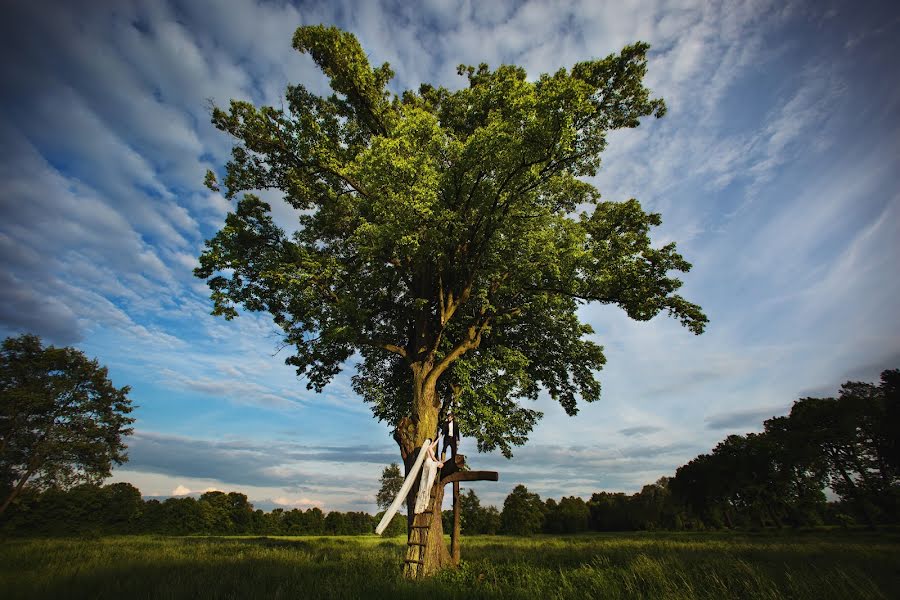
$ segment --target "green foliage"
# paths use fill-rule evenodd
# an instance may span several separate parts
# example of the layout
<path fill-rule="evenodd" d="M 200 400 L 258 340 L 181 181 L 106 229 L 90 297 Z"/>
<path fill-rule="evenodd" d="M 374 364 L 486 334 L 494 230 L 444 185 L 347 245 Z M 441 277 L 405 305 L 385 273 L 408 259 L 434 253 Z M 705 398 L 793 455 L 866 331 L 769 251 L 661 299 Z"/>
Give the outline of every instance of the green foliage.
<path fill-rule="evenodd" d="M 117 483 L 112 485 L 79 484 L 67 490 L 52 487 L 39 494 L 33 488 L 22 495 L 0 519 L 0 529 L 6 533 L 52 535 L 69 535 L 111 533 L 133 533 L 142 531 L 141 525 L 145 507 L 138 489 L 127 483 Z"/>
<path fill-rule="evenodd" d="M 543 530 L 548 533 L 577 533 L 587 531 L 589 527 L 590 512 L 587 503 L 579 497 L 572 496 L 560 499 L 559 503 L 552 499 L 548 499 L 545 504 L 545 518 Z"/>
<path fill-rule="evenodd" d="M 386 509 L 393 502 L 403 485 L 404 478 L 397 463 L 392 463 L 383 469 L 380 481 L 380 488 L 376 496 L 376 503 L 379 508 Z M 405 507 L 405 499 L 401 505 Z"/>
<path fill-rule="evenodd" d="M 527 536 L 540 532 L 544 523 L 545 513 L 545 508 L 537 493 L 529 493 L 525 485 L 517 485 L 505 500 L 501 516 L 501 531 L 506 534 Z"/>
<path fill-rule="evenodd" d="M 289 511 L 282 511 L 282 517 L 277 520 L 280 524 L 276 522 L 274 533 L 281 533 L 289 535 L 302 535 L 306 534 L 319 535 L 323 534 L 325 530 L 325 515 L 322 510 L 317 507 L 313 507 L 304 511 L 295 508 Z"/>
<path fill-rule="evenodd" d="M 203 522 L 202 531 L 221 533 L 250 533 L 253 520 L 253 508 L 244 494 L 234 492 L 226 493 L 219 491 L 210 491 L 202 494 L 199 499 L 198 503 L 201 508 L 201 518 Z"/>
<path fill-rule="evenodd" d="M 394 516 L 382 534 L 382 537 L 406 536 L 407 532 L 407 516 L 399 512 L 394 515 Z M 376 514 L 373 520 L 376 524 L 380 522 L 385 512 L 383 511 Z"/>
<path fill-rule="evenodd" d="M 31 334 L 4 340 L 0 354 L 0 500 L 0 515 L 28 483 L 37 488 L 59 487 L 65 488 L 82 483 L 97 483 L 110 475 L 112 464 L 123 464 L 127 459 L 123 437 L 131 433 L 130 424 L 135 420 L 127 416 L 132 410 L 128 386 L 117 389 L 107 377 L 107 369 L 74 348 L 43 347 L 39 338 Z"/>
<path fill-rule="evenodd" d="M 460 495 L 460 527 L 461 533 L 468 536 L 480 534 L 493 535 L 497 534 L 501 528 L 501 518 L 500 513 L 495 506 L 483 507 L 474 490 L 470 489 L 465 493 Z M 443 514 L 445 531 L 452 531 L 453 510 L 444 510 Z"/>
<path fill-rule="evenodd" d="M 393 96 L 386 87 L 393 74 L 388 64 L 373 69 L 355 36 L 332 27 L 299 27 L 292 42 L 298 51 L 309 54 L 329 80 L 335 94 L 321 98 L 300 85 L 287 88 L 287 110 L 233 101 L 227 109 L 214 108 L 212 122 L 237 140 L 225 172 L 223 191 L 229 199 L 244 194 L 220 231 L 208 241 L 195 275 L 208 280 L 216 314 L 233 319 L 240 309 L 269 312 L 295 351 L 287 360 L 313 389 L 321 390 L 355 352 L 363 358 L 353 384 L 378 417 L 394 426 L 437 409 L 433 395 L 455 397 L 462 434 L 476 438 L 480 451 L 498 448 L 506 455 L 525 441 L 541 413 L 519 406 L 517 399 L 535 398 L 542 387 L 571 414 L 577 413 L 577 400 L 595 401 L 601 390 L 595 375 L 606 361 L 589 325 L 578 322 L 577 309 L 585 301 L 616 305 L 640 321 L 666 311 L 698 334 L 707 322 L 700 308 L 676 294 L 682 282 L 669 274 L 691 268 L 672 245 L 653 248 L 649 229 L 660 224 L 660 215 L 644 212 L 637 201 L 601 202 L 597 189 L 577 178 L 596 174 L 609 130 L 637 126 L 642 116 L 663 116 L 666 106 L 643 86 L 648 46 L 639 42 L 603 59 L 586 61 L 530 81 L 519 66 L 459 67 L 469 86 L 454 90 L 428 85 Z M 275 227 L 269 206 L 248 192 L 261 189 L 278 190 L 290 205 L 303 211 L 292 237 Z M 207 175 L 207 185 L 218 190 L 216 176 Z"/>

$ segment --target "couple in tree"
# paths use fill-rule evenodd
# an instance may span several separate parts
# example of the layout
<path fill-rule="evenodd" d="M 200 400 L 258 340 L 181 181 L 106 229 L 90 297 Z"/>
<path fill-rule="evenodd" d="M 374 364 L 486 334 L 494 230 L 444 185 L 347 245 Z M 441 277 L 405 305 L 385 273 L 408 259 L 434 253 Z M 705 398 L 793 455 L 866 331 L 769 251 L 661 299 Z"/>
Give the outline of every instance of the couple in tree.
<path fill-rule="evenodd" d="M 415 513 L 420 513 L 426 511 L 430 496 L 430 492 L 437 474 L 437 470 L 444 465 L 444 461 L 437 458 L 435 451 L 443 437 L 444 443 L 441 454 L 443 460 L 448 446 L 451 450 L 451 459 L 455 459 L 460 436 L 458 428 L 455 423 L 452 413 L 448 413 L 447 417 L 441 427 L 441 433 L 428 448 L 428 452 L 423 465 L 419 488 L 416 498 Z"/>

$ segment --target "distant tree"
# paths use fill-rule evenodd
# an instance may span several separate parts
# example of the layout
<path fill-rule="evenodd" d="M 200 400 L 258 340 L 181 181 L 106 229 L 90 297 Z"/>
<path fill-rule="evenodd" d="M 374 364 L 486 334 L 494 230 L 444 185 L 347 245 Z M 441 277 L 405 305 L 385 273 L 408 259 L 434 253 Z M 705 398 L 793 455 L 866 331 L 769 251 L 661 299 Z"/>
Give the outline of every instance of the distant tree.
<path fill-rule="evenodd" d="M 123 440 L 132 430 L 128 426 L 135 420 L 127 416 L 132 409 L 128 386 L 116 389 L 108 377 L 107 369 L 74 348 L 43 347 L 38 336 L 24 335 L 4 340 L 0 354 L 0 494 L 0 515 L 4 512 L 29 482 L 39 488 L 54 486 L 65 488 L 81 483 L 98 483 L 110 475 L 112 464 L 121 464 L 127 460 Z"/>
<path fill-rule="evenodd" d="M 460 495 L 460 524 L 461 532 L 465 534 L 496 534 L 500 528 L 500 512 L 493 506 L 483 507 L 476 493 L 472 489 L 468 489 L 466 493 Z M 446 511 L 448 522 L 452 524 L 452 510 Z"/>
<path fill-rule="evenodd" d="M 558 504 L 554 498 L 548 498 L 544 504 L 544 518 L 542 530 L 547 533 L 562 533 L 562 527 L 560 521 L 560 517 Z"/>
<path fill-rule="evenodd" d="M 900 370 L 894 369 L 882 372 L 880 387 L 883 405 L 883 418 L 877 430 L 876 442 L 881 450 L 886 466 L 892 471 L 895 478 L 900 474 L 900 434 L 896 425 L 900 420 Z"/>
<path fill-rule="evenodd" d="M 317 507 L 312 507 L 305 510 L 304 517 L 306 532 L 311 535 L 320 535 L 325 533 L 325 516 L 322 510 Z"/>
<path fill-rule="evenodd" d="M 714 481 L 708 474 L 711 469 L 711 460 L 709 454 L 701 454 L 690 461 L 676 469 L 675 476 L 671 479 L 669 487 L 677 504 L 683 508 L 685 526 L 694 521 L 706 523 L 709 516 L 717 500 L 712 493 Z"/>
<path fill-rule="evenodd" d="M 654 483 L 643 486 L 642 491 L 633 498 L 632 503 L 636 505 L 636 511 L 638 515 L 639 529 L 652 530 L 662 528 L 671 528 L 674 524 L 674 511 L 672 504 L 671 494 L 668 488 L 669 478 L 661 477 Z"/>
<path fill-rule="evenodd" d="M 622 493 L 599 492 L 593 494 L 587 505 L 589 510 L 589 528 L 597 531 L 626 531 L 636 529 L 629 497 Z"/>
<path fill-rule="evenodd" d="M 473 489 L 469 489 L 465 494 L 461 494 L 459 499 L 460 503 L 460 529 L 462 534 L 469 534 L 484 533 L 485 525 L 483 522 L 484 510 L 481 506 L 480 500 Z"/>
<path fill-rule="evenodd" d="M 720 482 L 723 497 L 731 515 L 738 515 L 755 527 L 774 526 L 779 527 L 783 526 L 784 510 L 793 474 L 790 470 L 782 469 L 782 463 L 779 459 L 779 449 L 770 435 L 749 433 L 745 435 L 731 435 L 713 449 L 713 458 L 718 464 L 719 473 L 729 473 L 730 477 L 724 478 Z"/>
<path fill-rule="evenodd" d="M 281 518 L 282 528 L 285 534 L 292 535 L 320 535 L 328 533 L 325 529 L 325 516 L 322 510 L 317 507 L 313 507 L 303 511 L 296 508 L 284 513 L 283 517 Z"/>
<path fill-rule="evenodd" d="M 285 514 L 285 510 L 280 507 L 274 509 L 270 512 L 264 514 L 266 533 L 274 535 L 283 535 L 286 533 L 284 528 L 285 526 L 284 520 Z"/>
<path fill-rule="evenodd" d="M 348 533 L 348 523 L 347 516 L 343 513 L 336 511 L 329 511 L 325 517 L 323 522 L 324 532 L 327 535 L 344 535 Z"/>
<path fill-rule="evenodd" d="M 529 492 L 524 485 L 517 485 L 507 497 L 501 515 L 501 529 L 503 533 L 514 535 L 521 535 L 525 536 L 540 532 L 544 523 L 545 508 L 538 494 Z"/>
<path fill-rule="evenodd" d="M 828 479 L 829 487 L 855 507 L 857 512 L 872 526 L 880 519 L 897 520 L 900 507 L 900 469 L 897 452 L 900 430 L 897 426 L 900 404 L 900 370 L 889 370 L 882 373 L 880 385 L 861 382 L 847 382 L 842 385 L 838 398 L 804 398 L 794 403 L 785 427 L 795 444 L 816 453 Z"/>
<path fill-rule="evenodd" d="M 226 493 L 218 490 L 213 490 L 205 492 L 201 495 L 198 501 L 203 517 L 204 526 L 203 528 L 205 532 L 220 534 L 232 533 L 234 529 L 231 517 L 231 502 Z"/>
<path fill-rule="evenodd" d="M 454 522 L 454 514 L 452 509 L 446 509 L 441 512 L 442 527 L 444 531 L 452 531 Z"/>
<path fill-rule="evenodd" d="M 560 533 L 576 533 L 588 530 L 590 513 L 588 507 L 582 498 L 574 496 L 561 498 L 557 510 L 557 518 Z"/>
<path fill-rule="evenodd" d="M 345 514 L 346 521 L 345 534 L 350 535 L 362 535 L 371 533 L 377 524 L 374 520 L 373 516 L 367 513 L 358 511 L 350 511 Z"/>
<path fill-rule="evenodd" d="M 407 533 L 407 523 L 405 515 L 399 513 L 394 515 L 394 516 L 382 534 L 384 536 L 390 537 L 402 535 Z M 381 511 L 375 515 L 374 521 L 377 526 L 383 516 L 385 511 Z"/>
<path fill-rule="evenodd" d="M 214 490 L 203 493 L 199 500 L 204 520 L 206 532 L 215 533 L 247 533 L 253 521 L 253 506 L 249 502 L 246 495 L 238 492 L 225 492 Z"/>
<path fill-rule="evenodd" d="M 797 527 L 821 524 L 827 510 L 824 489 L 827 482 L 827 465 L 815 448 L 806 443 L 803 436 L 792 430 L 792 426 L 789 417 L 774 417 L 764 422 L 765 432 L 763 438 L 767 447 L 769 457 L 773 464 L 771 485 L 774 496 L 774 505 L 779 508 L 780 515 L 790 526 Z"/>
<path fill-rule="evenodd" d="M 763 432 L 729 436 L 715 447 L 711 454 L 703 454 L 678 469 L 669 486 L 675 502 L 687 508 L 687 514 L 678 516 L 681 523 L 697 518 L 709 527 L 781 526 L 785 523 L 796 527 L 821 523 L 823 519 L 845 523 L 850 516 L 841 510 L 854 514 L 873 526 L 880 521 L 897 522 L 900 509 L 900 471 L 896 460 L 898 399 L 897 387 L 900 371 L 883 371 L 880 385 L 850 381 L 842 385 L 838 398 L 804 398 L 795 402 L 788 416 L 765 420 Z M 840 507 L 827 506 L 823 489 L 827 485 L 841 497 Z"/>
<path fill-rule="evenodd" d="M 279 533 L 273 526 L 273 520 L 269 519 L 269 514 L 261 509 L 257 509 L 252 512 L 250 522 L 247 533 L 266 535 L 278 535 Z"/>
<path fill-rule="evenodd" d="M 199 502 L 192 497 L 167 498 L 162 505 L 162 526 L 165 533 L 180 535 L 194 534 L 208 531 L 209 526 L 203 508 Z"/>
<path fill-rule="evenodd" d="M 307 520 L 302 510 L 295 508 L 284 513 L 282 520 L 282 524 L 283 532 L 287 535 L 298 535 L 309 534 L 313 532 L 311 528 L 307 525 Z"/>
<path fill-rule="evenodd" d="M 501 513 L 495 506 L 491 505 L 483 508 L 482 518 L 483 518 L 480 528 L 478 532 L 483 534 L 494 535 L 498 533 L 501 529 L 502 525 Z"/>
<path fill-rule="evenodd" d="M 227 495 L 229 511 L 229 516 L 233 530 L 237 533 L 247 533 L 251 526 L 253 510 L 253 506 L 248 500 L 246 494 L 235 492 L 229 492 Z"/>
<path fill-rule="evenodd" d="M 66 535 L 89 532 L 99 533 L 102 528 L 104 517 L 103 491 L 99 485 L 87 483 L 73 486 L 67 489 L 55 487 L 46 489 L 40 496 L 36 512 L 31 516 L 30 531 L 51 534 Z"/>
<path fill-rule="evenodd" d="M 400 490 L 404 482 L 404 478 L 397 463 L 392 463 L 383 469 L 380 481 L 380 488 L 376 496 L 376 502 L 379 508 L 383 509 L 387 509 L 396 497 Z M 404 498 L 401 506 L 405 506 L 406 502 Z"/>
<path fill-rule="evenodd" d="M 335 94 L 320 97 L 298 84 L 286 90 L 286 108 L 258 107 L 240 100 L 212 111 L 213 124 L 237 140 L 221 188 L 228 199 L 243 194 L 222 228 L 207 244 L 195 274 L 208 281 L 215 314 L 234 319 L 240 309 L 269 312 L 295 353 L 287 359 L 315 390 L 322 390 L 355 352 L 361 357 L 354 387 L 371 405 L 376 418 L 389 422 L 408 468 L 422 443 L 435 435 L 441 410 L 455 394 L 459 427 L 485 451 L 498 448 L 509 457 L 512 447 L 523 444 L 541 413 L 520 405 L 517 400 L 537 397 L 542 387 L 573 416 L 579 401 L 596 401 L 601 390 L 595 375 L 606 361 L 588 326 L 580 321 L 579 305 L 590 302 L 619 306 L 633 319 L 648 320 L 665 311 L 695 333 L 701 333 L 707 320 L 700 308 L 676 293 L 683 283 L 674 274 L 691 268 L 672 243 L 654 248 L 649 230 L 662 223 L 659 214 L 645 212 L 637 201 L 600 201 L 599 191 L 582 179 L 596 174 L 610 131 L 638 126 L 642 116 L 663 116 L 666 106 L 643 85 L 648 45 L 639 42 L 611 55 L 530 79 L 521 67 L 459 67 L 469 86 L 453 90 L 426 84 L 395 96 L 386 87 L 394 74 L 387 63 L 374 68 L 354 35 L 322 25 L 297 29 L 293 47 L 309 55 L 327 77 Z M 405 563 L 408 577 L 426 575 L 450 563 L 438 518 L 430 529 L 420 525 L 432 518 L 423 514 L 410 535 L 423 536 L 425 560 Z M 279 190 L 288 204 L 300 211 L 298 232 L 288 235 L 274 224 L 270 206 L 251 193 L 259 189 Z M 207 185 L 220 191 L 215 174 L 207 173 Z"/>
<path fill-rule="evenodd" d="M 139 490 L 130 483 L 120 482 L 102 487 L 103 503 L 102 516 L 104 525 L 108 531 L 121 532 L 130 532 L 137 527 L 144 508 L 144 504 Z"/>
<path fill-rule="evenodd" d="M 165 510 L 162 502 L 154 498 L 146 501 L 143 504 L 140 520 L 137 526 L 138 530 L 143 533 L 166 533 L 165 520 Z"/>

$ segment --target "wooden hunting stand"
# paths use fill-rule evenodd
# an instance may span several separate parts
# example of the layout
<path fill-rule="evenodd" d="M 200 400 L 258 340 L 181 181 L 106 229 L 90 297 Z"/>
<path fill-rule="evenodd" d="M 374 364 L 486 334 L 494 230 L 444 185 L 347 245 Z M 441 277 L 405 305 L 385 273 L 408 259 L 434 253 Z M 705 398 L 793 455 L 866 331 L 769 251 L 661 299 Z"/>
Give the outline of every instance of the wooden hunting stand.
<path fill-rule="evenodd" d="M 421 513 L 415 514 L 411 521 L 404 567 L 404 576 L 415 578 L 430 574 L 446 563 L 448 559 L 452 565 L 458 565 L 460 560 L 460 521 L 459 486 L 461 481 L 498 481 L 499 476 L 497 471 L 465 471 L 465 456 L 457 454 L 452 461 L 445 462 L 439 473 L 439 479 L 432 487 L 428 507 Z M 431 546 L 432 550 L 441 553 L 428 562 L 425 557 L 429 532 L 435 528 L 435 536 L 442 532 L 441 521 L 441 506 L 444 494 L 444 486 L 449 483 L 453 483 L 453 510 L 454 520 L 451 535 L 451 548 L 450 555 L 446 557 L 446 548 L 442 541 Z"/>

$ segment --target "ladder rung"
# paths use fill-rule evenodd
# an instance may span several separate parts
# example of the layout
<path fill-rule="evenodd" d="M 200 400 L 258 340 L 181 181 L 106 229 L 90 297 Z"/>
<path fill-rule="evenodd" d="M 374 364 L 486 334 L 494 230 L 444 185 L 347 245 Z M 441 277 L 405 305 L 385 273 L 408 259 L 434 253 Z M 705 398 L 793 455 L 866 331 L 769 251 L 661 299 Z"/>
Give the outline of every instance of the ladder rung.
<path fill-rule="evenodd" d="M 412 545 L 421 546 L 426 546 L 427 544 L 419 542 L 408 542 L 409 547 L 410 546 Z"/>
<path fill-rule="evenodd" d="M 410 563 L 414 563 L 424 565 L 424 561 L 416 560 L 406 560 L 403 562 Z"/>

